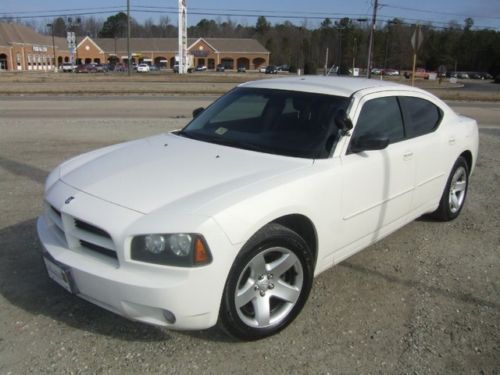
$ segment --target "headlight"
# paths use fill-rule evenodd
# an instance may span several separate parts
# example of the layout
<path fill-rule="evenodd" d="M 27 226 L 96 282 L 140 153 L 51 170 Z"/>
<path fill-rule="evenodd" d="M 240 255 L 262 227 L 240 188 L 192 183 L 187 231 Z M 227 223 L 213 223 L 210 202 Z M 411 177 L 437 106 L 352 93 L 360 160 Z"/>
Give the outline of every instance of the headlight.
<path fill-rule="evenodd" d="M 133 238 L 131 246 L 131 258 L 134 260 L 165 265 L 187 267 L 206 265 L 212 261 L 212 256 L 204 238 L 200 234 L 184 233 L 177 233 L 175 234 L 152 234 L 137 236 Z"/>

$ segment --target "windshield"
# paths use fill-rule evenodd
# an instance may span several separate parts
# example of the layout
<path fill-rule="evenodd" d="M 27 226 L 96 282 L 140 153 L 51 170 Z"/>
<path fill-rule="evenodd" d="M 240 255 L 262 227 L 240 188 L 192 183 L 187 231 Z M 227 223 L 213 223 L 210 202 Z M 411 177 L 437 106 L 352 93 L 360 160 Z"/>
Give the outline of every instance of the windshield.
<path fill-rule="evenodd" d="M 338 136 L 338 131 L 335 125 L 334 118 L 339 109 L 347 109 L 349 98 L 320 94 L 271 89 L 243 88 L 236 88 L 219 99 L 191 121 L 178 135 L 207 142 L 216 143 L 234 147 L 281 155 L 308 158 L 327 158 L 330 154 Z"/>

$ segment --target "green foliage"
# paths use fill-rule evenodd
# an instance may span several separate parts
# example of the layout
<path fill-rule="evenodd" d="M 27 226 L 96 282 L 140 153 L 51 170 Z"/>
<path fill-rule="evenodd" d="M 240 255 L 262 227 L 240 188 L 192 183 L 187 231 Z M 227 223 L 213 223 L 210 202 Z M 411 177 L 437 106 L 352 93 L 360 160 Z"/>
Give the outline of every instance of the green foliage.
<path fill-rule="evenodd" d="M 105 21 L 101 30 L 98 34 L 100 38 L 107 38 L 122 37 L 126 36 L 127 30 L 127 16 L 124 12 L 120 12 L 115 15 L 108 17 L 106 21 Z"/>
<path fill-rule="evenodd" d="M 341 71 L 345 71 L 354 65 L 362 69 L 366 69 L 369 33 L 369 24 L 345 17 L 337 20 L 326 18 L 314 28 L 308 27 L 307 23 L 297 25 L 289 21 L 272 25 L 264 16 L 259 16 L 255 25 L 245 25 L 237 24 L 229 18 L 225 20 L 217 20 L 203 19 L 195 25 L 188 28 L 188 37 L 249 38 L 256 39 L 271 52 L 271 63 L 278 65 L 286 64 L 296 69 L 303 69 L 313 73 L 317 67 L 324 67 L 326 57 L 328 67 L 339 66 Z M 421 25 L 424 39 L 417 57 L 417 66 L 436 71 L 439 66 L 444 65 L 448 71 L 478 71 L 500 74 L 500 31 L 474 29 L 474 19 L 468 18 L 461 24 L 452 21 L 445 29 L 434 29 L 429 25 Z M 412 69 L 413 52 L 410 41 L 416 26 L 405 23 L 404 19 L 395 18 L 381 26 L 377 25 L 375 32 L 373 56 L 373 67 L 382 68 L 393 68 L 403 71 Z M 140 25 L 132 19 L 132 37 L 177 37 L 177 26 L 170 24 L 169 18 L 163 18 L 157 26 L 151 19 Z M 104 23 L 99 33 L 99 37 L 126 37 L 127 15 L 121 12 L 108 18 Z M 56 19 L 54 22 L 57 35 L 65 36 L 64 19 Z M 86 23 L 82 22 L 81 33 L 87 35 Z"/>
<path fill-rule="evenodd" d="M 66 25 L 65 21 L 62 17 L 58 17 L 52 22 L 54 31 L 54 36 L 62 37 L 66 37 Z"/>
<path fill-rule="evenodd" d="M 256 23 L 256 29 L 257 33 L 264 34 L 264 33 L 268 32 L 271 27 L 271 25 L 266 19 L 264 16 L 259 16 Z"/>

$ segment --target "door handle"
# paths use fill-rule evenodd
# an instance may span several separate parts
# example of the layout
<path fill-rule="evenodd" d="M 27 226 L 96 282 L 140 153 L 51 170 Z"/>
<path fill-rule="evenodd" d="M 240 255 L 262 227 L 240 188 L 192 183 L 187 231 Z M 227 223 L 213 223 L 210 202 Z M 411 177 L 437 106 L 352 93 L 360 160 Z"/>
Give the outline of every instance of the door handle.
<path fill-rule="evenodd" d="M 448 142 L 450 145 L 454 145 L 456 142 L 455 138 L 454 137 L 450 137 L 448 141 Z"/>
<path fill-rule="evenodd" d="M 411 160 L 413 156 L 413 152 L 409 151 L 405 152 L 403 155 L 403 159 L 406 160 Z"/>

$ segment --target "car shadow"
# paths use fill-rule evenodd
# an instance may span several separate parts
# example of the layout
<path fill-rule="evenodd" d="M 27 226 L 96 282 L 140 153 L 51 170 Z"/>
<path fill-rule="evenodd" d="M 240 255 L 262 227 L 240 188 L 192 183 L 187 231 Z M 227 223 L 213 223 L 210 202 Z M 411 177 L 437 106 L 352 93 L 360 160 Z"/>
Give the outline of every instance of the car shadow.
<path fill-rule="evenodd" d="M 31 219 L 0 230 L 0 294 L 13 305 L 33 315 L 43 315 L 53 320 L 80 330 L 113 337 L 125 341 L 166 341 L 172 339 L 166 329 L 128 320 L 68 293 L 64 289 L 48 278 L 41 256 L 42 247 L 38 240 L 36 232 L 36 219 Z"/>

